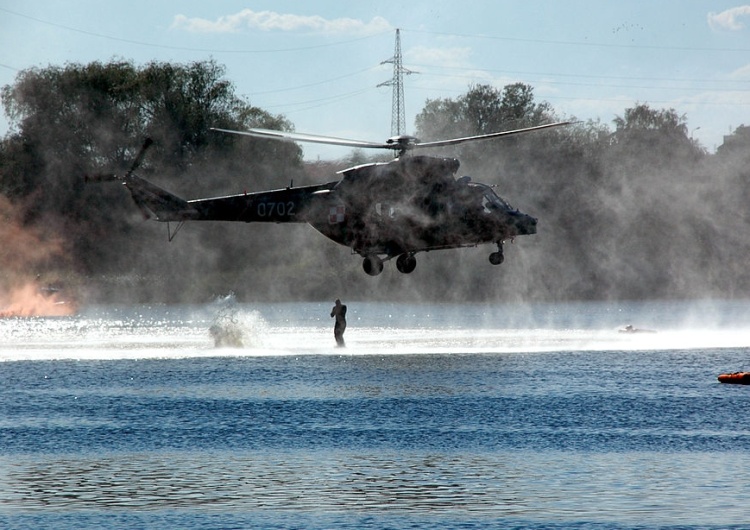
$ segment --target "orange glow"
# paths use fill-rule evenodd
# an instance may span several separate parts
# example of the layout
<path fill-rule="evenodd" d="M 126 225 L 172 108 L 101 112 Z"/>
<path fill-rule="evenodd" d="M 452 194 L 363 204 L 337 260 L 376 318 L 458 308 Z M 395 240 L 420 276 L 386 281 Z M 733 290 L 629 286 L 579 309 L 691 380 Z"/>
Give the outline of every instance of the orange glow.
<path fill-rule="evenodd" d="M 56 281 L 59 272 L 66 270 L 69 263 L 65 251 L 63 239 L 42 222 L 36 225 L 28 225 L 23 220 L 23 207 L 14 204 L 4 196 L 0 195 L 0 318 L 44 316 L 64 316 L 74 314 L 78 309 L 68 293 L 63 294 L 58 290 L 46 287 L 49 281 Z"/>
<path fill-rule="evenodd" d="M 32 282 L 12 289 L 6 293 L 0 293 L 0 318 L 46 316 L 65 316 L 74 314 L 76 310 L 75 304 L 61 299 L 57 292 L 46 293 Z"/>

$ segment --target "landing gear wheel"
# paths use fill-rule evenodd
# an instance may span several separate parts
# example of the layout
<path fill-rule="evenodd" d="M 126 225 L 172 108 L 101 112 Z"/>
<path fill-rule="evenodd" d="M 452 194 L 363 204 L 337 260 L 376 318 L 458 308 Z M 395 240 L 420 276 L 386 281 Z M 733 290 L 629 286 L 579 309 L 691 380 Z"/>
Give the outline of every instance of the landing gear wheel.
<path fill-rule="evenodd" d="M 366 273 L 371 276 L 376 276 L 380 274 L 383 269 L 383 261 L 379 256 L 375 255 L 369 255 L 364 258 L 363 264 L 363 268 Z"/>
<path fill-rule="evenodd" d="M 489 260 L 492 265 L 499 265 L 503 263 L 504 259 L 503 245 L 503 241 L 498 241 L 497 244 L 498 251 L 494 252 L 489 255 Z"/>
<path fill-rule="evenodd" d="M 501 251 L 494 252 L 489 255 L 489 260 L 492 265 L 499 265 L 503 263 L 504 259 L 504 255 L 502 251 L 500 250 Z"/>
<path fill-rule="evenodd" d="M 397 259 L 396 264 L 397 270 L 402 273 L 407 274 L 412 273 L 415 269 L 417 264 L 416 259 L 413 255 L 409 254 L 401 254 Z"/>

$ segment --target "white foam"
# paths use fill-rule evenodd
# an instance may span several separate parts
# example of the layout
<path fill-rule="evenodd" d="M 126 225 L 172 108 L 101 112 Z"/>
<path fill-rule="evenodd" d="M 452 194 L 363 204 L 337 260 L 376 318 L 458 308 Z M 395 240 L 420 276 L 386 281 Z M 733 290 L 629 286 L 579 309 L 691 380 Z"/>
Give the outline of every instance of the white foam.
<path fill-rule="evenodd" d="M 347 348 L 336 348 L 330 322 L 322 320 L 301 325 L 283 321 L 271 325 L 256 311 L 243 311 L 236 316 L 236 324 L 242 328 L 242 347 L 216 347 L 209 331 L 211 317 L 180 312 L 172 314 L 165 307 L 126 316 L 110 315 L 0 320 L 0 361 L 80 359 L 85 360 L 175 358 L 222 356 L 374 355 L 475 354 L 510 353 L 539 353 L 565 351 L 630 351 L 750 347 L 750 331 L 746 329 L 667 330 L 656 333 L 619 333 L 617 329 L 536 328 L 528 329 L 509 328 L 475 329 L 464 327 L 425 326 L 423 322 L 418 327 L 364 326 L 355 321 L 346 331 Z"/>

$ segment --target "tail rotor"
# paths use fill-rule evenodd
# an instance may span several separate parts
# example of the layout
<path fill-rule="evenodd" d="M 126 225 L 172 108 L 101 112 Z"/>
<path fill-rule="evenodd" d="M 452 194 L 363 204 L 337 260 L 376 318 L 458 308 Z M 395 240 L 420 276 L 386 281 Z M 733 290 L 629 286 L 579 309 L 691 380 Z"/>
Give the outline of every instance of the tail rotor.
<path fill-rule="evenodd" d="M 144 143 L 133 162 L 130 169 L 126 173 L 124 177 L 126 179 L 136 170 L 140 167 L 145 157 L 146 152 L 151 145 L 153 144 L 153 140 L 149 137 L 147 137 L 144 142 Z"/>
<path fill-rule="evenodd" d="M 148 149 L 154 142 L 151 138 L 147 137 L 128 170 L 121 176 L 115 173 L 102 173 L 84 176 L 85 182 L 100 182 L 127 181 L 142 164 Z"/>

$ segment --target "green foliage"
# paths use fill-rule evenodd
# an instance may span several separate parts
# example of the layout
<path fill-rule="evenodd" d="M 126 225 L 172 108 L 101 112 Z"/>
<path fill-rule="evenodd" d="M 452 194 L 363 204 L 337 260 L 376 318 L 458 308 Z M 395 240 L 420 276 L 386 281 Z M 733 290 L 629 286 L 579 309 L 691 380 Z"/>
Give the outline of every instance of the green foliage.
<path fill-rule="evenodd" d="M 428 100 L 423 110 L 416 118 L 417 135 L 424 140 L 433 140 L 476 135 L 526 127 L 540 124 L 552 116 L 551 109 L 547 103 L 534 103 L 533 89 L 528 84 L 516 83 L 505 87 L 502 91 L 489 85 L 475 85 L 470 87 L 468 92 L 455 100 L 447 99 Z"/>
<path fill-rule="evenodd" d="M 428 100 L 423 110 L 416 118 L 417 136 L 424 140 L 434 140 L 478 135 L 539 125 L 555 118 L 548 103 L 534 103 L 533 88 L 521 83 L 505 86 L 503 91 L 489 85 L 474 85 L 469 88 L 468 92 L 455 100 L 447 99 Z M 464 144 L 456 148 L 455 154 L 463 159 L 479 158 L 486 149 L 486 144 Z M 505 141 L 505 146 L 514 146 L 518 143 L 513 139 L 509 139 Z"/>
<path fill-rule="evenodd" d="M 678 163 L 693 163 L 705 153 L 698 144 L 689 138 L 686 116 L 680 115 L 673 109 L 656 110 L 645 104 L 639 104 L 634 107 L 627 109 L 622 117 L 616 117 L 614 123 L 616 127 L 611 139 L 612 149 L 616 156 L 628 159 L 643 168 L 631 167 L 634 172 L 651 171 L 643 166 L 663 169 Z"/>
<path fill-rule="evenodd" d="M 128 61 L 31 68 L 19 74 L 14 85 L 2 88 L 2 102 L 16 132 L 7 136 L 0 146 L 0 193 L 15 201 L 28 228 L 37 227 L 66 241 L 67 262 L 80 274 L 94 274 L 113 270 L 147 276 L 164 265 L 158 260 L 146 259 L 143 254 L 162 245 L 161 236 L 134 228 L 138 220 L 123 188 L 111 185 L 86 185 L 84 175 L 126 171 L 147 135 L 155 141 L 140 172 L 165 187 L 188 194 L 240 192 L 250 186 L 265 186 L 301 172 L 301 149 L 291 144 L 275 144 L 232 137 L 210 131 L 211 127 L 235 128 L 262 127 L 288 129 L 291 125 L 282 117 L 270 115 L 236 96 L 232 84 L 223 78 L 224 68 L 209 60 L 185 65 L 155 62 L 139 67 Z M 221 255 L 230 245 L 218 226 L 199 243 L 204 256 Z M 172 258 L 186 262 L 193 259 L 188 248 Z M 202 267 L 208 266 L 210 259 L 201 259 Z M 237 179 L 250 176 L 250 180 L 240 183 Z"/>

